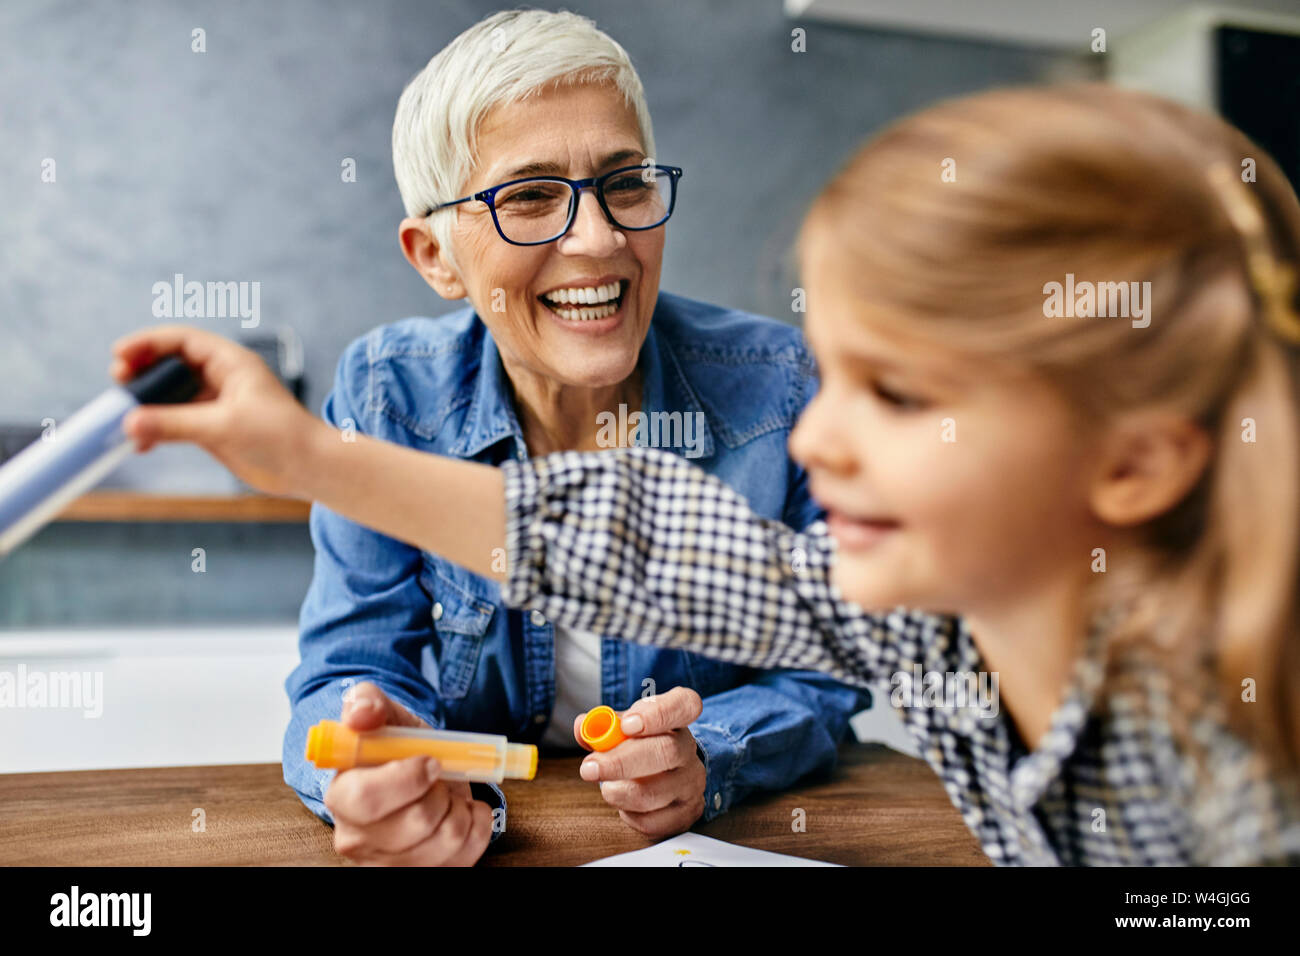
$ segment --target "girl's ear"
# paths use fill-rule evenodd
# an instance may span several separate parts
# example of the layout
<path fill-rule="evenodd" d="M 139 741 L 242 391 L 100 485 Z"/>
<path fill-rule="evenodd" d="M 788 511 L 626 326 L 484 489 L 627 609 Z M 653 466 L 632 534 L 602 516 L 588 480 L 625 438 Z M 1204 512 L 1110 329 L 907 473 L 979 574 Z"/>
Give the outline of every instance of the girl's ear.
<path fill-rule="evenodd" d="M 1192 489 L 1203 474 L 1211 455 L 1213 441 L 1204 429 L 1185 417 L 1171 412 L 1144 412 L 1128 416 L 1113 426 L 1100 444 L 1100 459 L 1089 489 L 1089 502 L 1094 515 L 1103 522 L 1116 526 L 1135 526 L 1153 519 L 1175 507 Z"/>
<path fill-rule="evenodd" d="M 407 217 L 399 225 L 399 242 L 406 259 L 435 291 L 445 299 L 454 300 L 466 297 L 467 290 L 457 271 L 449 265 L 430 227 L 427 219 Z"/>

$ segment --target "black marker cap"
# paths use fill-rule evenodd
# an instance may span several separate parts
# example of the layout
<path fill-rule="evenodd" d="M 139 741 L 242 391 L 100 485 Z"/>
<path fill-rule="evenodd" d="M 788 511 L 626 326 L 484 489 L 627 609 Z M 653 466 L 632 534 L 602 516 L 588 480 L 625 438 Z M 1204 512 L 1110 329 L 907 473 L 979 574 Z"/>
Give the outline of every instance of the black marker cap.
<path fill-rule="evenodd" d="M 142 404 L 175 404 L 187 402 L 199 392 L 201 383 L 184 361 L 172 354 L 161 359 L 123 386 Z"/>

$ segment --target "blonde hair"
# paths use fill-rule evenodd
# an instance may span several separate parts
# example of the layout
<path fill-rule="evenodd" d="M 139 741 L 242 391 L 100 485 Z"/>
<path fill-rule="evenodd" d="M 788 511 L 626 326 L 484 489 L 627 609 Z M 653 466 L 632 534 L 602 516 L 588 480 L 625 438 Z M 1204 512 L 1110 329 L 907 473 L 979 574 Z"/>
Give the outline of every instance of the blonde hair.
<path fill-rule="evenodd" d="M 653 128 L 642 84 L 625 50 L 589 19 L 572 13 L 524 9 L 498 12 L 478 22 L 453 39 L 408 83 L 399 99 L 392 134 L 394 172 L 407 216 L 420 217 L 438 204 L 459 198 L 478 159 L 476 148 L 476 130 L 489 112 L 498 106 L 520 101 L 553 84 L 611 83 L 635 113 L 644 151 L 649 158 L 655 155 Z M 430 219 L 435 237 L 454 265 L 450 242 L 454 216 L 441 214 Z"/>
<path fill-rule="evenodd" d="M 1141 552 L 1110 563 L 1110 573 L 1097 575 L 1096 602 L 1135 608 L 1117 634 L 1148 638 L 1166 663 L 1186 674 L 1217 675 L 1228 717 L 1282 768 L 1300 766 L 1297 615 L 1300 559 L 1300 418 L 1297 414 L 1297 343 L 1300 337 L 1293 278 L 1300 258 L 1300 204 L 1278 165 L 1244 135 L 1220 119 L 1147 94 L 1093 83 L 1057 87 L 1001 90 L 943 103 L 895 123 L 860 150 L 817 198 L 801 232 L 801 250 L 812 230 L 827 230 L 826 248 L 875 315 L 972 353 L 1019 361 L 1051 378 L 1087 419 L 1101 421 L 1128 409 L 1156 406 L 1181 412 L 1204 427 L 1214 441 L 1214 455 L 1199 483 L 1177 506 L 1142 529 Z M 1046 317 L 1047 283 L 1064 281 L 1068 272 L 1088 281 L 1150 281 L 1149 327 L 1115 317 Z M 1259 703 L 1241 706 L 1243 679 L 1254 678 Z M 1252 421 L 1258 441 L 1242 440 Z"/>

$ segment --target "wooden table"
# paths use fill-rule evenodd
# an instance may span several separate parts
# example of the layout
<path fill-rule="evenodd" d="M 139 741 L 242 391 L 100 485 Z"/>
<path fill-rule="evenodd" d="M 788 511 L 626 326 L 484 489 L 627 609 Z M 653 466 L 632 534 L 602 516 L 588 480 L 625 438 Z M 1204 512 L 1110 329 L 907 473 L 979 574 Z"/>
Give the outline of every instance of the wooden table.
<path fill-rule="evenodd" d="M 283 782 L 280 764 L 0 774 L 0 865 L 336 865 L 348 862 L 333 852 L 331 828 L 313 815 Z M 808 780 L 788 791 L 747 800 L 717 820 L 694 827 L 695 832 L 750 847 L 852 865 L 984 865 L 988 862 L 927 765 L 881 746 L 852 743 L 841 748 L 839 765 L 831 776 Z M 480 865 L 573 865 L 650 845 L 601 800 L 597 788 L 577 777 L 581 755 L 543 756 L 536 781 L 507 783 L 508 830 L 488 851 Z M 792 832 L 795 808 L 803 809 L 807 832 Z M 195 832 L 196 810 L 201 809 L 204 831 Z"/>

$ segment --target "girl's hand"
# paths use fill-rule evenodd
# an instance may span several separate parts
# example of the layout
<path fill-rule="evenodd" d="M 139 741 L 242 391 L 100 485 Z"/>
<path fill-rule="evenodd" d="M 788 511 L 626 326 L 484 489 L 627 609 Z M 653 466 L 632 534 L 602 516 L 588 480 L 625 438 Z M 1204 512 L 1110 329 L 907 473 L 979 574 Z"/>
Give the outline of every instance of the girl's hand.
<path fill-rule="evenodd" d="M 372 767 L 358 767 L 338 772 L 322 799 L 335 819 L 334 840 L 336 852 L 359 863 L 372 865 L 471 866 L 481 857 L 492 836 L 492 809 L 485 803 L 472 798 L 469 782 L 439 779 L 436 759 L 415 756 Z M 427 727 L 425 723 L 391 700 L 375 685 L 367 682 L 352 687 L 345 696 L 340 720 L 354 731 L 372 730 L 384 726 Z"/>
<path fill-rule="evenodd" d="M 584 760 L 580 771 L 584 780 L 600 781 L 601 794 L 607 803 L 618 809 L 623 822 L 649 837 L 660 838 L 685 831 L 698 820 L 705 810 L 704 795 L 707 775 L 688 725 L 700 716 L 703 704 L 697 692 L 689 688 L 677 687 L 664 694 L 636 701 L 620 718 L 620 725 L 627 738 L 609 751 L 593 754 Z M 580 729 L 585 714 L 579 714 L 574 723 L 574 735 L 581 746 Z"/>
<path fill-rule="evenodd" d="M 175 353 L 187 363 L 203 383 L 200 392 L 189 404 L 141 406 L 125 418 L 123 429 L 143 453 L 159 442 L 187 441 L 201 446 L 245 483 L 270 494 L 301 496 L 296 476 L 309 468 L 310 438 L 327 426 L 305 410 L 282 385 L 257 354 L 217 334 L 181 325 L 161 325 L 120 338 L 112 347 L 115 358 L 109 371 L 115 380 L 123 383 L 160 358 Z"/>

